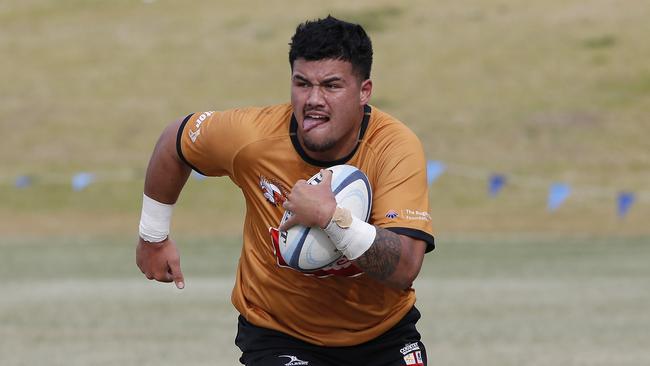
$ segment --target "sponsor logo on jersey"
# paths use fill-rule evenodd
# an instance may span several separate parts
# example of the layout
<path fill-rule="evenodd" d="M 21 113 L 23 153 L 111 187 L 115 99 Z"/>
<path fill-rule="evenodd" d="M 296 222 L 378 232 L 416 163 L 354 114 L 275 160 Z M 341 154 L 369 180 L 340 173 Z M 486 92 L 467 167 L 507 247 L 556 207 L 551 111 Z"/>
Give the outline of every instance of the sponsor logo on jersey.
<path fill-rule="evenodd" d="M 424 366 L 424 362 L 422 358 L 421 351 L 415 351 L 404 355 L 404 359 L 405 365 L 414 366 Z"/>
<path fill-rule="evenodd" d="M 188 132 L 191 141 L 194 143 L 200 134 L 200 127 L 203 122 L 215 112 L 213 111 L 206 111 L 208 112 L 203 112 L 196 120 L 194 126 L 194 131 L 190 129 Z"/>
<path fill-rule="evenodd" d="M 397 218 L 399 215 L 397 211 L 390 209 L 392 210 L 387 211 L 387 213 L 385 215 L 386 218 L 393 219 Z"/>
<path fill-rule="evenodd" d="M 406 209 L 402 210 L 403 217 L 408 220 L 416 220 L 427 221 L 431 221 L 431 218 L 429 213 L 425 211 L 421 211 L 412 209 Z"/>
<path fill-rule="evenodd" d="M 400 351 L 403 355 L 405 355 L 411 352 L 416 350 L 420 350 L 419 346 L 417 342 L 413 342 L 415 343 L 406 344 L 405 347 L 401 348 Z"/>
<path fill-rule="evenodd" d="M 276 206 L 281 206 L 286 200 L 287 192 L 279 183 L 260 175 L 260 183 L 259 183 L 262 193 L 266 200 Z"/>
<path fill-rule="evenodd" d="M 309 365 L 309 362 L 307 361 L 303 361 L 296 357 L 297 356 L 289 355 L 281 355 L 277 357 L 284 357 L 289 358 L 289 359 L 288 363 L 285 363 L 285 366 L 296 366 Z"/>
<path fill-rule="evenodd" d="M 416 360 L 416 364 L 419 365 L 424 365 L 421 353 L 421 351 L 416 351 L 415 354 Z"/>
<path fill-rule="evenodd" d="M 189 130 L 188 132 L 191 142 L 194 143 L 200 134 L 200 129 L 195 131 Z"/>
<path fill-rule="evenodd" d="M 202 123 L 209 117 L 213 114 L 214 114 L 214 111 L 206 111 L 208 112 L 203 112 L 197 119 L 195 122 L 195 129 L 199 129 Z"/>
<path fill-rule="evenodd" d="M 396 219 L 398 216 L 406 220 L 414 220 L 427 221 L 431 221 L 431 217 L 429 213 L 425 211 L 421 211 L 413 209 L 402 209 L 398 212 L 397 210 L 391 209 L 386 212 L 385 217 L 391 219 Z"/>

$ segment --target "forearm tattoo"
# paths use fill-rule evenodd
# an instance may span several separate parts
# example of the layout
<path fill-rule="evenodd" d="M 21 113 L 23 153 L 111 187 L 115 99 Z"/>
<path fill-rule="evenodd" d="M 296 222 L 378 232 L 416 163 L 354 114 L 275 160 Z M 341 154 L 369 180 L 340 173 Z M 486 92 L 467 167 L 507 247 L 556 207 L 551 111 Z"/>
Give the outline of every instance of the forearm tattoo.
<path fill-rule="evenodd" d="M 382 228 L 376 227 L 377 232 L 375 240 L 369 249 L 360 257 L 356 261 L 357 265 L 363 269 L 367 274 L 379 280 L 387 280 L 395 271 L 399 262 L 401 254 L 401 242 L 398 234 L 392 232 Z"/>

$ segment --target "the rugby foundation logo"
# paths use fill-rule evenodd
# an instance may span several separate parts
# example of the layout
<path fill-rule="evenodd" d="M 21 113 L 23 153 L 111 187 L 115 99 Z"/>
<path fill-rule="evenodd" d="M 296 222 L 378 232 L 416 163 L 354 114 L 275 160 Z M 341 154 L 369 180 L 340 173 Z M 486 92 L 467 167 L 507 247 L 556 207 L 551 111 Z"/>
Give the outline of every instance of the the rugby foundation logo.
<path fill-rule="evenodd" d="M 396 220 L 398 217 L 402 220 L 417 221 L 424 221 L 428 222 L 431 221 L 431 217 L 428 212 L 414 209 L 400 209 L 399 211 L 394 209 L 390 209 L 386 212 L 385 217 L 392 220 Z"/>
<path fill-rule="evenodd" d="M 281 355 L 277 357 L 282 357 L 289 358 L 289 359 L 288 363 L 285 363 L 285 366 L 300 366 L 309 365 L 309 362 L 307 361 L 303 361 L 299 359 L 295 356 L 291 355 Z"/>
<path fill-rule="evenodd" d="M 395 219 L 399 216 L 398 212 L 392 209 L 386 212 L 385 217 L 391 219 Z"/>
<path fill-rule="evenodd" d="M 414 366 L 424 366 L 424 362 L 422 356 L 420 348 L 417 342 L 413 343 L 407 344 L 399 351 L 402 353 L 405 365 Z"/>

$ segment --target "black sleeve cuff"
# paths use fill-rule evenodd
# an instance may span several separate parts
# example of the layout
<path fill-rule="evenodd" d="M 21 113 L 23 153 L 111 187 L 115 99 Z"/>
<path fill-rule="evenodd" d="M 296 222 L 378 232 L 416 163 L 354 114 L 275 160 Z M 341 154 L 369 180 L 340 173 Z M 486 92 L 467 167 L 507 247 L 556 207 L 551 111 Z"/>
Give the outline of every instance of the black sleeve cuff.
<path fill-rule="evenodd" d="M 424 241 L 426 244 L 426 248 L 425 253 L 432 252 L 435 248 L 434 237 L 427 233 L 420 230 L 408 228 L 396 227 L 385 228 L 385 229 L 400 235 L 404 235 L 420 240 Z"/>
<path fill-rule="evenodd" d="M 176 148 L 178 156 L 181 160 L 195 171 L 203 175 L 206 175 L 189 162 L 185 157 L 182 152 L 181 141 L 182 143 L 182 135 L 185 127 L 187 123 L 194 113 L 192 113 L 185 117 L 178 129 L 176 141 Z"/>

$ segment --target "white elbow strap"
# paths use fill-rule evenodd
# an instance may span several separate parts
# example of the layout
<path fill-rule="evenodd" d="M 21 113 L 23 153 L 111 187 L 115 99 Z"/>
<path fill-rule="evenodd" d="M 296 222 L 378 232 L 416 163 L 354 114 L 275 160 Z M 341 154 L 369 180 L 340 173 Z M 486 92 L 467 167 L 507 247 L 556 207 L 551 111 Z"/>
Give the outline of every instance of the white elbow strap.
<path fill-rule="evenodd" d="M 139 227 L 139 234 L 142 239 L 148 242 L 156 243 L 164 240 L 169 236 L 171 218 L 173 209 L 173 205 L 161 203 L 143 194 L 143 200 L 140 224 Z"/>
<path fill-rule="evenodd" d="M 348 259 L 352 260 L 356 259 L 365 253 L 370 248 L 374 241 L 376 236 L 376 228 L 372 225 L 365 222 L 351 215 L 347 209 L 337 207 L 334 216 L 328 225 L 324 230 L 335 245 Z M 339 217 L 347 215 L 347 219 L 344 218 L 342 223 Z"/>

